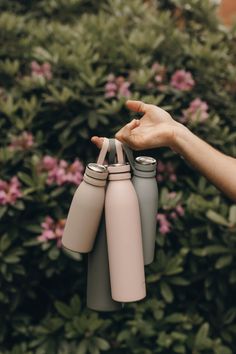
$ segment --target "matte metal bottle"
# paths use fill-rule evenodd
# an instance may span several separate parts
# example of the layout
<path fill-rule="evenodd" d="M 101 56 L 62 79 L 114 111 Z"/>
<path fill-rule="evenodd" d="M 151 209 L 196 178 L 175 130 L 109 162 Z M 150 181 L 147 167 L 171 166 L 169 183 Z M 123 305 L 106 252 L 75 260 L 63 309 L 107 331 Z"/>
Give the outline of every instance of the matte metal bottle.
<path fill-rule="evenodd" d="M 139 202 L 140 214 L 142 229 L 142 236 L 144 259 L 144 264 L 147 265 L 153 262 L 155 253 L 156 225 L 157 221 L 156 221 L 158 206 L 158 188 L 156 178 L 156 161 L 154 158 L 146 156 L 139 156 L 134 161 L 133 153 L 127 144 L 123 144 L 123 148 L 130 163 L 132 168 L 133 172 L 132 182 L 138 197 Z"/>
<path fill-rule="evenodd" d="M 116 311 L 122 309 L 122 303 L 113 300 L 111 296 L 111 286 L 110 281 L 109 266 L 107 244 L 107 239 L 105 223 L 105 215 L 104 210 L 101 219 L 93 250 L 88 254 L 87 281 L 87 307 L 94 310 L 99 311 Z M 116 149 L 114 139 L 109 139 L 109 156 L 108 160 L 109 164 L 113 163 L 114 161 Z"/>
<path fill-rule="evenodd" d="M 139 202 L 142 231 L 143 248 L 144 256 L 144 264 L 147 265 L 153 262 L 155 253 L 156 227 L 156 223 L 158 203 L 158 190 L 156 178 L 156 161 L 154 158 L 146 156 L 140 156 L 135 159 L 135 168 L 133 171 L 133 175 L 132 182 L 136 191 L 138 198 Z"/>
<path fill-rule="evenodd" d="M 89 252 L 92 250 L 104 206 L 105 196 L 105 187 L 108 174 L 107 168 L 102 165 L 109 145 L 109 140 L 105 138 L 98 158 L 97 163 L 89 163 L 86 168 L 83 180 L 76 190 L 71 203 L 62 238 L 62 246 L 72 251 L 82 253 Z"/>
<path fill-rule="evenodd" d="M 108 166 L 109 176 L 109 181 L 106 192 L 105 205 L 105 211 L 107 238 L 108 251 L 112 298 L 116 301 L 125 302 L 137 301 L 143 299 L 146 295 L 143 252 L 142 243 L 141 224 L 138 199 L 133 185 L 131 182 L 130 165 L 124 163 L 121 143 L 116 139 L 117 154 L 119 163 Z"/>

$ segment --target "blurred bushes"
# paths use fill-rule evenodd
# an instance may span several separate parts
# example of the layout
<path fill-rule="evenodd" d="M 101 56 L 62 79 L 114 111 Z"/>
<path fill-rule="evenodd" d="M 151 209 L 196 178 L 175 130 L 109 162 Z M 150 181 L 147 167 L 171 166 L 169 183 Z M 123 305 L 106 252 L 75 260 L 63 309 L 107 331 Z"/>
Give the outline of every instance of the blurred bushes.
<path fill-rule="evenodd" d="M 147 152 L 158 159 L 158 180 L 160 192 L 156 260 L 146 271 L 148 296 L 143 301 L 126 305 L 122 312 L 108 315 L 96 313 L 85 308 L 86 258 L 70 259 L 60 249 L 60 239 L 72 196 L 82 177 L 84 165 L 96 158 L 97 151 L 90 141 L 92 135 L 110 137 L 134 115 L 125 110 L 124 102 L 128 97 L 159 105 L 169 110 L 175 119 L 187 125 L 195 133 L 228 155 L 236 156 L 236 105 L 235 30 L 228 31 L 217 20 L 214 5 L 209 1 L 192 0 L 144 1 L 139 0 L 129 1 L 118 0 L 102 1 L 68 0 L 13 1 L 0 0 L 0 7 L 0 192 L 0 354 L 48 354 L 121 353 L 149 354 L 156 353 L 233 354 L 235 350 L 236 318 L 235 290 L 236 206 L 202 176 L 171 150 L 163 148 Z"/>

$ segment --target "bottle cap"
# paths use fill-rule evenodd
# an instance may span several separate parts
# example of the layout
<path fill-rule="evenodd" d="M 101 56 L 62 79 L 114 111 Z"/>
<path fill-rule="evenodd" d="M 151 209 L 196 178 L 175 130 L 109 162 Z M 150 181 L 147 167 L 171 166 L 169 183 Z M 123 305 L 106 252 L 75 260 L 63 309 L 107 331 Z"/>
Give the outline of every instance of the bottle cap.
<path fill-rule="evenodd" d="M 103 165 L 102 165 L 95 163 L 89 163 L 87 167 L 91 170 L 95 172 L 99 172 L 102 173 L 107 171 L 107 168 Z"/>
<path fill-rule="evenodd" d="M 100 164 L 94 163 L 89 163 L 86 167 L 85 173 L 84 175 L 94 178 L 94 179 L 103 180 L 107 179 L 108 174 L 108 170 L 107 170 L 106 166 Z"/>
<path fill-rule="evenodd" d="M 135 169 L 141 171 L 152 171 L 156 170 L 156 160 L 154 158 L 147 156 L 140 156 L 135 158 Z"/>
<path fill-rule="evenodd" d="M 136 157 L 135 160 L 138 163 L 142 165 L 156 164 L 156 160 L 154 158 L 147 156 L 138 156 L 140 157 Z"/>
<path fill-rule="evenodd" d="M 130 170 L 130 165 L 127 163 L 114 163 L 116 164 L 112 164 L 108 166 L 108 169 L 109 173 L 120 173 L 129 172 Z"/>

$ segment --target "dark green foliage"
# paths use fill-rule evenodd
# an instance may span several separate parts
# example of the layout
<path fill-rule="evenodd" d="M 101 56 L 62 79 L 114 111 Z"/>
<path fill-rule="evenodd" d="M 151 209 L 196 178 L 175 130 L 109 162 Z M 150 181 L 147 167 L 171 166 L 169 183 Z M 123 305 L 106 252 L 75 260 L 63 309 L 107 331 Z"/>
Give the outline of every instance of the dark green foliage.
<path fill-rule="evenodd" d="M 236 104 L 235 29 L 228 31 L 218 22 L 214 6 L 207 0 L 130 1 L 116 0 L 98 1 L 76 0 L 41 0 L 15 1 L 0 0 L 0 179 L 8 181 L 14 176 L 19 177 L 24 195 L 12 205 L 0 205 L 0 354 L 98 354 L 104 351 L 110 354 L 151 354 L 155 353 L 234 354 L 236 345 L 236 286 L 236 206 L 171 150 L 164 148 L 148 152 L 164 162 L 170 161 L 176 168 L 177 182 L 166 179 L 159 184 L 160 196 L 159 213 L 171 211 L 180 201 L 185 210 L 185 216 L 173 220 L 171 233 L 164 235 L 158 232 L 155 263 L 146 268 L 147 296 L 143 301 L 126 305 L 121 312 L 114 314 L 99 314 L 85 308 L 86 257 L 75 260 L 67 257 L 56 245 L 55 240 L 41 244 L 36 237 L 42 232 L 41 223 L 48 214 L 56 221 L 66 217 L 75 186 L 71 184 L 47 185 L 45 174 L 37 172 L 38 163 L 46 154 L 72 163 L 77 157 L 85 163 L 96 159 L 97 151 L 90 141 L 92 135 L 112 137 L 119 128 L 132 118 L 124 106 L 125 98 L 106 98 L 104 88 L 109 74 L 121 75 L 131 82 L 131 97 L 162 106 L 178 119 L 194 98 L 199 97 L 209 104 L 209 119 L 202 124 L 190 123 L 191 130 L 228 155 L 236 156 Z M 186 92 L 174 90 L 169 84 L 171 76 L 178 68 L 191 72 L 196 84 L 192 91 Z M 12 153 L 8 148 L 12 135 L 17 136 L 25 131 L 32 132 L 36 143 L 29 149 Z M 148 88 L 147 84 L 153 77 L 151 67 L 157 61 L 166 67 L 166 89 Z M 52 79 L 32 78 L 30 65 L 32 61 L 51 64 Z M 178 194 L 170 201 L 167 194 L 174 191 Z"/>

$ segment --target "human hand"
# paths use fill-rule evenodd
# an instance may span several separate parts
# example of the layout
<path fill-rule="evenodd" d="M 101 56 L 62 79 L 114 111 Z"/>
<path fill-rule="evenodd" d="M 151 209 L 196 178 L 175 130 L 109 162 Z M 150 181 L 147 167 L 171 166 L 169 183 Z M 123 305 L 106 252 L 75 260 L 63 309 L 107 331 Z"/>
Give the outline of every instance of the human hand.
<path fill-rule="evenodd" d="M 151 104 L 146 104 L 141 101 L 128 100 L 126 104 L 129 109 L 136 112 L 140 112 L 144 113 L 141 119 L 134 119 L 123 127 L 115 134 L 115 138 L 127 144 L 134 150 L 140 150 L 156 148 L 157 147 L 168 146 L 174 149 L 176 131 L 181 124 L 175 121 L 171 116 L 171 115 L 161 108 Z M 95 136 L 90 140 L 97 145 L 97 147 L 101 148 L 103 139 Z"/>

